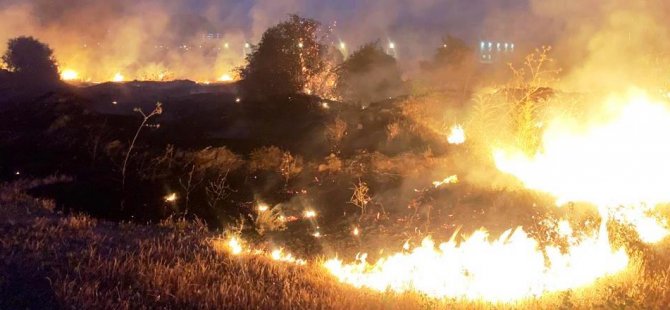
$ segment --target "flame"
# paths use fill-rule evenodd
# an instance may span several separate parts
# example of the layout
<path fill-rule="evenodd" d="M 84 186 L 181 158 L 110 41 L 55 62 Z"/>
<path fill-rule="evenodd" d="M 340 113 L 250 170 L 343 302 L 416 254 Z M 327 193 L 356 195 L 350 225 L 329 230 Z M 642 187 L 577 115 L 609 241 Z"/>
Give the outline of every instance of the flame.
<path fill-rule="evenodd" d="M 438 188 L 442 186 L 447 184 L 451 184 L 458 183 L 458 176 L 456 175 L 452 175 L 440 181 L 433 181 L 432 183 L 434 187 L 434 188 Z"/>
<path fill-rule="evenodd" d="M 366 261 L 367 254 L 359 255 L 356 262 L 346 264 L 336 258 L 326 261 L 323 266 L 341 281 L 357 287 L 365 287 L 380 291 L 406 292 L 415 291 L 436 298 L 445 297 L 504 302 L 537 296 L 548 292 L 559 291 L 585 286 L 602 277 L 614 274 L 626 268 L 629 258 L 623 249 L 614 250 L 608 240 L 604 223 L 597 234 L 580 240 L 571 240 L 567 251 L 563 252 L 557 247 L 547 247 L 542 251 L 535 240 L 531 238 L 520 228 L 507 231 L 494 241 L 488 241 L 488 233 L 482 228 L 459 244 L 453 239 L 437 246 L 430 238 L 425 238 L 419 247 L 412 249 L 405 243 L 405 250 L 381 259 L 371 264 Z"/>
<path fill-rule="evenodd" d="M 531 157 L 518 150 L 496 150 L 493 155 L 498 168 L 517 177 L 528 188 L 546 192 L 557 197 L 559 204 L 570 201 L 592 203 L 599 207 L 601 214 L 631 225 L 636 229 L 643 241 L 652 243 L 660 241 L 670 233 L 666 221 L 654 218 L 650 215 L 659 203 L 670 202 L 670 191 L 667 186 L 667 181 L 670 177 L 670 145 L 666 141 L 670 136 L 670 110 L 664 103 L 655 101 L 641 90 L 631 90 L 626 97 L 610 97 L 599 115 L 610 115 L 606 120 L 597 119 L 580 126 L 569 120 L 558 118 L 550 122 L 543 137 L 542 151 Z"/>
<path fill-rule="evenodd" d="M 269 208 L 270 207 L 266 204 L 262 203 L 260 203 L 257 207 L 258 212 L 263 212 L 268 210 Z"/>
<path fill-rule="evenodd" d="M 211 242 L 212 247 L 216 250 L 224 250 L 235 256 L 239 256 L 245 254 L 247 255 L 262 256 L 269 258 L 276 261 L 298 265 L 306 265 L 307 261 L 303 259 L 295 257 L 293 254 L 285 252 L 283 248 L 274 249 L 270 253 L 262 249 L 255 249 L 250 247 L 234 234 L 226 239 L 215 238 Z"/>
<path fill-rule="evenodd" d="M 164 200 L 167 202 L 175 202 L 177 200 L 177 196 L 176 193 L 172 193 L 164 197 Z"/>
<path fill-rule="evenodd" d="M 219 77 L 218 81 L 223 82 L 230 82 L 234 80 L 232 76 L 229 74 L 223 74 L 223 75 Z"/>
<path fill-rule="evenodd" d="M 242 245 L 240 241 L 237 237 L 232 237 L 228 240 L 227 244 L 230 251 L 232 255 L 238 255 L 242 253 L 243 249 Z"/>
<path fill-rule="evenodd" d="M 316 211 L 309 209 L 310 210 L 305 210 L 303 213 L 303 217 L 306 218 L 313 218 L 317 216 Z"/>
<path fill-rule="evenodd" d="M 70 69 L 66 69 L 61 72 L 61 79 L 65 81 L 70 81 L 79 79 L 79 75 L 78 72 L 75 71 Z"/>
<path fill-rule="evenodd" d="M 113 76 L 112 81 L 115 82 L 122 82 L 126 79 L 124 77 L 121 73 L 117 73 Z"/>
<path fill-rule="evenodd" d="M 307 263 L 305 260 L 296 258 L 290 253 L 285 253 L 283 249 L 281 247 L 280 249 L 276 249 L 271 252 L 270 256 L 273 260 L 283 262 L 291 263 L 299 265 L 304 265 Z"/>
<path fill-rule="evenodd" d="M 448 143 L 451 144 L 463 144 L 466 140 L 465 132 L 462 126 L 460 125 L 455 125 L 451 127 L 450 132 L 447 138 Z"/>

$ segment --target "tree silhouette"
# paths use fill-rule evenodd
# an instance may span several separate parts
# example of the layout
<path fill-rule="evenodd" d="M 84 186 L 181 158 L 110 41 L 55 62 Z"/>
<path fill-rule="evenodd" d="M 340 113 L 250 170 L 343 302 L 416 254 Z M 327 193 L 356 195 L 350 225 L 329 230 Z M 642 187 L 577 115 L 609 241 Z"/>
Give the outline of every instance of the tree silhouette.
<path fill-rule="evenodd" d="M 291 15 L 288 20 L 270 28 L 264 33 L 259 44 L 252 47 L 252 51 L 247 57 L 247 65 L 239 70 L 241 80 L 241 90 L 246 97 L 264 98 L 290 95 L 302 92 L 309 92 L 305 88 L 311 78 L 319 75 L 325 68 L 325 61 L 326 47 L 319 40 L 320 25 L 316 20 L 302 18 L 296 15 Z"/>
<path fill-rule="evenodd" d="M 59 79 L 58 69 L 53 54 L 53 50 L 47 45 L 31 37 L 22 36 L 8 40 L 7 52 L 2 56 L 2 60 L 8 70 L 12 71 L 17 79 L 22 82 L 27 82 L 45 84 L 57 83 Z"/>
<path fill-rule="evenodd" d="M 450 35 L 448 35 L 442 39 L 442 46 L 439 47 L 435 55 L 434 59 L 434 63 L 440 66 L 450 65 L 454 66 L 463 64 L 466 61 L 472 58 L 473 50 L 462 40 Z"/>
<path fill-rule="evenodd" d="M 337 93 L 342 100 L 354 103 L 365 104 L 382 100 L 399 95 L 404 91 L 403 83 L 401 79 L 401 73 L 397 65 L 395 58 L 385 53 L 378 41 L 363 46 L 355 52 L 342 64 L 338 70 L 338 76 L 336 89 Z"/>

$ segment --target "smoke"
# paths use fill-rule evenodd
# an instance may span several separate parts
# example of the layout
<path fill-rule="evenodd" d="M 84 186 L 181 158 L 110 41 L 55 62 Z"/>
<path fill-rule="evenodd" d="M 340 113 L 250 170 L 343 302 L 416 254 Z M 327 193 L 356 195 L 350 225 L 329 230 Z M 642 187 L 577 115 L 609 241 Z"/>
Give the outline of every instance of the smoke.
<path fill-rule="evenodd" d="M 110 1 L 72 0 L 4 0 L 0 6 L 0 42 L 21 35 L 33 35 L 53 47 L 61 67 L 77 71 L 83 79 L 108 80 L 118 72 L 129 78 L 189 78 L 202 81 L 215 79 L 243 63 L 246 43 L 256 43 L 267 28 L 285 19 L 288 14 L 295 13 L 321 21 L 334 34 L 329 38 L 334 45 L 344 41 L 348 53 L 365 43 L 379 39 L 386 46 L 392 42 L 397 46 L 394 53 L 405 67 L 415 66 L 419 59 L 433 53 L 443 35 L 448 32 L 474 42 L 489 12 L 501 10 L 510 5 L 492 0 L 480 0 L 471 2 L 427 0 L 415 1 L 396 0 L 380 2 L 347 0 L 331 2 L 304 0 L 275 1 L 271 0 L 239 1 L 192 0 L 188 1 L 157 0 L 137 1 L 128 0 Z"/>

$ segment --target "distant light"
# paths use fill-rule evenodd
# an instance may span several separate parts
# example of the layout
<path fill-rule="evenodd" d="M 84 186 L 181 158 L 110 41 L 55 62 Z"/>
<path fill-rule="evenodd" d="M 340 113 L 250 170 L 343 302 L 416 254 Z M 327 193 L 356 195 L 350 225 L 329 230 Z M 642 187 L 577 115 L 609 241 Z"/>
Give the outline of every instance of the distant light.
<path fill-rule="evenodd" d="M 320 232 L 318 231 L 315 232 L 311 235 L 316 238 L 320 238 L 322 236 Z"/>
<path fill-rule="evenodd" d="M 114 105 L 117 105 L 118 102 L 116 101 L 112 101 L 113 106 Z"/>
<path fill-rule="evenodd" d="M 225 43 L 224 46 L 224 48 L 228 49 L 229 47 L 229 43 Z"/>
<path fill-rule="evenodd" d="M 165 202 L 175 202 L 177 200 L 177 196 L 174 192 L 164 197 Z"/>
<path fill-rule="evenodd" d="M 359 236 L 360 234 L 359 228 L 357 227 L 355 227 L 352 232 L 353 235 L 355 236 Z"/>
<path fill-rule="evenodd" d="M 65 69 L 67 70 L 62 71 L 61 75 L 61 79 L 65 81 L 69 81 L 78 79 L 79 78 L 79 74 L 75 71 L 70 69 Z"/>
<path fill-rule="evenodd" d="M 250 48 L 250 44 L 249 43 L 245 43 L 244 47 L 246 48 Z"/>
<path fill-rule="evenodd" d="M 240 103 L 241 102 L 241 98 L 237 97 L 235 100 L 236 103 Z"/>
<path fill-rule="evenodd" d="M 115 82 L 123 82 L 124 80 L 124 76 L 120 73 L 116 73 L 113 78 L 112 81 Z"/>
<path fill-rule="evenodd" d="M 340 49 L 346 49 L 346 44 L 344 42 L 340 42 L 339 47 L 340 45 Z"/>
<path fill-rule="evenodd" d="M 16 175 L 20 175 L 21 174 L 20 171 L 16 171 L 15 174 Z"/>
<path fill-rule="evenodd" d="M 299 48 L 303 48 L 304 46 L 305 45 L 301 42 L 299 42 L 298 45 Z"/>
<path fill-rule="evenodd" d="M 328 109 L 330 108 L 329 103 L 324 101 L 325 102 L 321 102 L 321 107 L 324 109 Z"/>
<path fill-rule="evenodd" d="M 395 43 L 394 42 L 390 42 L 389 44 L 389 48 L 391 49 L 395 49 Z"/>

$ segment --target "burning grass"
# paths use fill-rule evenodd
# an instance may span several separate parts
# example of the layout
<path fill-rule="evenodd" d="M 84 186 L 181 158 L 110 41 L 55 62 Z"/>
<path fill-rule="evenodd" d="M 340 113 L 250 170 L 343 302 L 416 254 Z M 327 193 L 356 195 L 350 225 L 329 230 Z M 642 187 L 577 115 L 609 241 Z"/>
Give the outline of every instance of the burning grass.
<path fill-rule="evenodd" d="M 140 225 L 99 221 L 80 215 L 65 215 L 54 213 L 52 203 L 27 196 L 23 191 L 30 183 L 4 184 L 0 193 L 1 240 L 0 245 L 0 308 L 41 308 L 53 306 L 67 308 L 272 308 L 276 309 L 315 308 L 395 308 L 404 309 L 446 307 L 455 308 L 513 307 L 532 308 L 570 308 L 621 307 L 661 308 L 670 302 L 670 290 L 667 286 L 670 258 L 667 241 L 653 248 L 639 244 L 627 269 L 622 273 L 602 279 L 584 288 L 546 294 L 540 298 L 495 304 L 482 301 L 469 301 L 458 299 L 437 299 L 414 293 L 377 292 L 341 284 L 324 270 L 322 259 L 313 259 L 303 267 L 273 257 L 288 257 L 286 252 L 257 255 L 253 253 L 232 254 L 223 245 L 216 246 L 217 235 L 210 232 L 200 223 L 181 220 L 168 220 L 156 225 Z M 630 239 L 621 237 L 622 242 L 631 243 Z"/>

